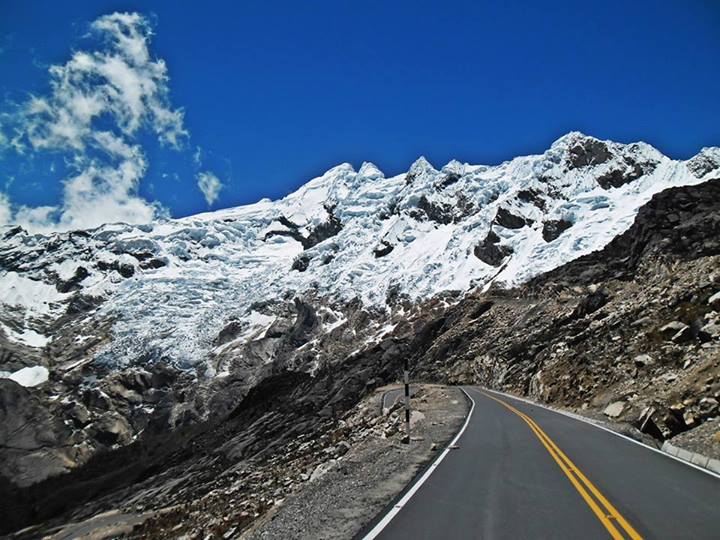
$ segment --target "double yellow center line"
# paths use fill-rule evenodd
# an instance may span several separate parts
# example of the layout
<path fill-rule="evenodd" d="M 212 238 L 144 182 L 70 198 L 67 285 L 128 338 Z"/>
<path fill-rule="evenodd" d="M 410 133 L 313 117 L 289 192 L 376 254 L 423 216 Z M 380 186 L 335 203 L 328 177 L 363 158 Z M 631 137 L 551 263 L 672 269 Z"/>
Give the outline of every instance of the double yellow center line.
<path fill-rule="evenodd" d="M 485 396 L 499 403 L 524 420 L 541 442 L 597 517 L 605 527 L 613 538 L 617 540 L 623 540 L 627 538 L 638 540 L 642 538 L 637 532 L 617 510 L 588 479 L 580 470 L 560 449 L 540 427 L 528 416 L 507 403 L 485 392 L 480 392 Z"/>

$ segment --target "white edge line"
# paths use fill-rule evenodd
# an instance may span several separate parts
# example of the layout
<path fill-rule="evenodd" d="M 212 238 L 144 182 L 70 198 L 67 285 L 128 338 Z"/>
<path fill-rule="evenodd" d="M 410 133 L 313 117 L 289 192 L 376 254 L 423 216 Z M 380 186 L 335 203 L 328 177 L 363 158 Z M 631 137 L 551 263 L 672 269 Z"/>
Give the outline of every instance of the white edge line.
<path fill-rule="evenodd" d="M 711 470 L 704 468 L 663 451 L 615 431 L 585 417 L 565 411 L 554 409 L 526 398 L 513 395 L 502 392 L 481 387 L 485 391 L 500 395 L 526 403 L 580 421 L 605 431 L 667 457 L 719 479 L 720 475 Z"/>
<path fill-rule="evenodd" d="M 471 407 L 468 413 L 464 424 L 444 450 L 428 468 L 425 472 L 408 491 L 376 525 L 373 529 L 364 536 L 362 540 L 372 540 L 378 536 L 382 531 L 400 511 L 430 476 L 450 451 L 452 446 L 459 440 L 469 424 L 475 406 L 475 402 L 469 394 L 462 388 L 459 388 L 471 402 Z"/>

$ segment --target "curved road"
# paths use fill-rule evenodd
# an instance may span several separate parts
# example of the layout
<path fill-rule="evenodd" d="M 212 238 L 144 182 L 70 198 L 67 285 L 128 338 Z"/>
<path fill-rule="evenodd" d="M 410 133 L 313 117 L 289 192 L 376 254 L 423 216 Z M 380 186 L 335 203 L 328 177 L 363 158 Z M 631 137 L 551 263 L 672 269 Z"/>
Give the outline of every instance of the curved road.
<path fill-rule="evenodd" d="M 447 450 L 412 484 L 360 536 L 369 539 L 522 539 L 555 538 L 562 539 L 627 538 L 720 539 L 720 479 L 663 454 L 574 418 L 500 394 L 468 386 L 465 391 L 474 403 L 464 429 Z"/>

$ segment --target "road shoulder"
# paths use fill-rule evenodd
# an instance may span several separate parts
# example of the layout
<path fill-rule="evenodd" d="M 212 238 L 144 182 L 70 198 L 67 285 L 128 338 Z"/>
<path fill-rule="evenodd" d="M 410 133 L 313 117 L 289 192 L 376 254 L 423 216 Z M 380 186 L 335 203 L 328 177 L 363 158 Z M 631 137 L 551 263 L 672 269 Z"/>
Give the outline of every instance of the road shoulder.
<path fill-rule="evenodd" d="M 255 539 L 280 538 L 349 538 L 355 535 L 378 514 L 410 483 L 420 470 L 437 455 L 458 430 L 468 412 L 468 404 L 460 389 L 435 385 L 420 385 L 413 401 L 414 408 L 412 441 L 409 446 L 399 442 L 404 418 L 399 404 L 386 416 L 378 415 L 378 400 L 382 399 L 382 392 L 364 400 L 348 419 L 348 424 L 367 422 L 367 415 L 377 415 L 378 420 L 347 454 L 330 465 L 300 491 L 287 499 L 276 510 L 243 537 Z"/>

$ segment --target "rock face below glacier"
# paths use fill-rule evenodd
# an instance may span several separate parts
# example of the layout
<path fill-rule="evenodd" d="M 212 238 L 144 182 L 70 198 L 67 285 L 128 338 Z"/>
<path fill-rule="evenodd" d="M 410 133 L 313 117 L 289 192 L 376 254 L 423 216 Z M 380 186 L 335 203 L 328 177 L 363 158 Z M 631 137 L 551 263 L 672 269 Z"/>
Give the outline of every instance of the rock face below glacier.
<path fill-rule="evenodd" d="M 688 162 L 673 161 L 645 143 L 623 145 L 570 132 L 541 155 L 522 157 L 492 167 L 452 162 L 438 170 L 421 157 L 406 174 L 387 178 L 374 165 L 366 163 L 357 172 L 347 163 L 334 168 L 284 199 L 139 226 L 112 224 L 97 229 L 36 236 L 17 227 L 0 230 L 0 370 L 6 378 L 24 368 L 46 367 L 48 380 L 24 391 L 70 433 L 62 442 L 71 458 L 62 460 L 63 471 L 83 463 L 99 452 L 115 449 L 145 434 L 186 426 L 232 411 L 255 386 L 278 373 L 295 372 L 316 376 L 383 342 L 389 359 L 395 353 L 386 336 L 404 325 L 404 316 L 421 302 L 456 303 L 467 291 L 514 286 L 603 247 L 630 227 L 640 207 L 665 188 L 701 183 L 717 175 L 720 149 L 706 149 Z M 27 468 L 20 453 L 4 461 L 0 473 L 24 485 L 35 483 L 57 469 Z"/>

